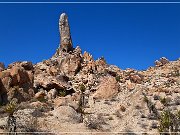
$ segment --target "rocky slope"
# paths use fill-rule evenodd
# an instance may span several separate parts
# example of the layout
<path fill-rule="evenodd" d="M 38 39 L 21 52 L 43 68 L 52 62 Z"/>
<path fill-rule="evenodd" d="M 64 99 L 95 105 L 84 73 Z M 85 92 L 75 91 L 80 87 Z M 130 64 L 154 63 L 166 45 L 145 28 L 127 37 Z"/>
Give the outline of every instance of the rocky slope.
<path fill-rule="evenodd" d="M 135 134 L 139 132 L 154 132 L 158 134 L 159 131 L 168 132 L 170 131 L 166 127 L 162 126 L 162 114 L 168 111 L 173 114 L 179 113 L 176 117 L 173 115 L 176 120 L 177 130 L 171 130 L 176 132 L 180 131 L 180 59 L 176 61 L 170 61 L 163 57 L 159 60 L 155 60 L 155 66 L 151 67 L 144 71 L 140 71 L 133 69 L 122 70 L 116 66 L 107 64 L 104 58 L 96 60 L 93 59 L 92 55 L 87 52 L 82 53 L 80 47 L 73 48 L 67 14 L 63 13 L 60 17 L 59 23 L 60 37 L 60 45 L 55 54 L 49 59 L 35 64 L 25 61 L 12 63 L 6 69 L 3 63 L 0 63 L 0 132 L 9 132 L 9 126 L 13 125 L 7 123 L 8 119 L 12 114 L 15 118 L 16 132 L 49 132 L 46 134 L 58 134 L 62 133 L 77 134 L 94 133 L 105 134 L 115 134 L 123 132 L 131 132 Z"/>

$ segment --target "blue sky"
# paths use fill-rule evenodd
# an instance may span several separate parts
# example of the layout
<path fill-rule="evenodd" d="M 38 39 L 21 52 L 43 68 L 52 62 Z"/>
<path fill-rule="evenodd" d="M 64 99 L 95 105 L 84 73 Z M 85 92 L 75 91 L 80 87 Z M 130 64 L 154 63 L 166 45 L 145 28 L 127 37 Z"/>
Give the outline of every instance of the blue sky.
<path fill-rule="evenodd" d="M 164 56 L 171 60 L 177 60 L 180 56 L 180 4 L 0 4 L 0 61 L 5 63 L 7 65 L 15 61 L 22 61 L 27 60 L 36 63 L 49 58 L 54 54 L 59 44 L 59 35 L 58 24 L 59 16 L 62 12 L 66 12 L 68 15 L 74 47 L 78 45 L 81 47 L 82 51 L 87 51 L 91 53 L 96 60 L 99 57 L 104 56 L 108 63 L 116 65 L 123 69 L 127 68 L 144 69 L 154 65 L 154 61 Z"/>

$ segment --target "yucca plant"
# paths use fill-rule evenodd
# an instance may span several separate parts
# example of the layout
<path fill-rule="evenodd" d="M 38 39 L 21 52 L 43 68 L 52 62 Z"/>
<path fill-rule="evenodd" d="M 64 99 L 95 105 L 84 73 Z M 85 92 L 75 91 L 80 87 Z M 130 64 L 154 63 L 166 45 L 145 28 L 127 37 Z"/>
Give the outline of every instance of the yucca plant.
<path fill-rule="evenodd" d="M 5 112 L 9 113 L 11 116 L 17 108 L 17 103 L 16 102 L 12 100 L 9 104 L 6 105 Z"/>
<path fill-rule="evenodd" d="M 163 113 L 162 111 L 160 118 L 160 122 L 159 131 L 162 132 L 168 132 L 169 131 L 169 127 L 170 127 L 172 122 L 171 121 L 170 116 L 170 112 L 168 111 L 164 111 Z"/>

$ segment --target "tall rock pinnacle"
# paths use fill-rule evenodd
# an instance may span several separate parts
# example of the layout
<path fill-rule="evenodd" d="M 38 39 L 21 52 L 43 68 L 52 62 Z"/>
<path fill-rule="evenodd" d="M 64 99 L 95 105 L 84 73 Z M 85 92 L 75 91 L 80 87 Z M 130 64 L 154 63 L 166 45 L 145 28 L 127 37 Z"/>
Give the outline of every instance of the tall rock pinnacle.
<path fill-rule="evenodd" d="M 70 32 L 70 28 L 68 22 L 68 16 L 64 13 L 63 12 L 60 16 L 59 23 L 60 39 L 60 50 L 66 52 L 68 52 L 73 49 L 72 41 Z"/>

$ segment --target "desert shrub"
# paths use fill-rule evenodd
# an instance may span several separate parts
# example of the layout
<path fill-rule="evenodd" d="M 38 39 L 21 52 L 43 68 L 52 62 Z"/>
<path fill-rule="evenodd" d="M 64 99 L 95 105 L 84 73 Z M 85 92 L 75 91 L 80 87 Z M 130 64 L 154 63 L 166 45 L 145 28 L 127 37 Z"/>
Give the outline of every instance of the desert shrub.
<path fill-rule="evenodd" d="M 46 102 L 48 100 L 43 97 L 39 97 L 41 98 L 36 99 L 41 102 Z"/>
<path fill-rule="evenodd" d="M 166 111 L 162 112 L 162 113 L 160 117 L 160 124 L 159 131 L 161 132 L 165 132 L 163 131 L 168 132 L 169 128 L 171 125 L 170 113 Z"/>
<path fill-rule="evenodd" d="M 126 111 L 126 108 L 122 105 L 121 104 L 120 109 L 123 113 L 124 112 Z"/>
<path fill-rule="evenodd" d="M 167 106 L 170 101 L 170 100 L 164 97 L 165 98 L 160 98 L 160 102 L 165 106 Z"/>
<path fill-rule="evenodd" d="M 79 87 L 80 91 L 83 92 L 87 89 L 86 88 L 84 84 L 81 84 Z"/>
<path fill-rule="evenodd" d="M 175 113 L 170 112 L 169 110 L 166 110 L 162 112 L 160 116 L 160 121 L 159 119 L 160 123 L 159 128 L 159 132 L 167 132 L 171 133 L 169 132 L 174 132 L 174 134 L 176 134 L 175 132 L 179 132 L 180 130 L 180 111 L 179 111 Z"/>
<path fill-rule="evenodd" d="M 58 93 L 59 96 L 64 97 L 68 94 L 67 93 L 66 90 L 60 90 Z"/>
<path fill-rule="evenodd" d="M 117 82 L 120 82 L 121 78 L 120 76 L 116 76 L 115 78 Z"/>

